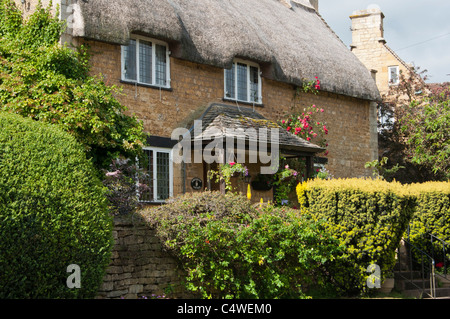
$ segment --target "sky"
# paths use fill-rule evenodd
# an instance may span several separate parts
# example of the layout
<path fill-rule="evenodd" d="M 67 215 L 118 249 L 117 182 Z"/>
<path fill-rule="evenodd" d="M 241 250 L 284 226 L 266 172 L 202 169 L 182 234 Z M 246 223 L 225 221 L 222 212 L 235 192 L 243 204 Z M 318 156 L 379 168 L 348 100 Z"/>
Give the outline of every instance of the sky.
<path fill-rule="evenodd" d="M 323 0 L 319 0 L 319 12 L 333 30 L 349 48 L 352 40 L 350 15 L 357 10 L 362 10 L 373 4 L 378 5 L 385 16 L 384 21 L 384 36 L 388 46 L 396 52 L 405 62 L 413 64 L 423 70 L 427 70 L 428 82 L 433 83 L 450 82 L 450 0 Z"/>

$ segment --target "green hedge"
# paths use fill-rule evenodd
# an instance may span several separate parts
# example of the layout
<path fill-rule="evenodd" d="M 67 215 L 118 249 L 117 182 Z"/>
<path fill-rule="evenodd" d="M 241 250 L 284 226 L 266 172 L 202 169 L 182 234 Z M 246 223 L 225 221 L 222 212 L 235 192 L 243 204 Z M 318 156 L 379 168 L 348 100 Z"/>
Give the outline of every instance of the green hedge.
<path fill-rule="evenodd" d="M 155 229 L 165 248 L 177 256 L 187 274 L 186 281 L 188 289 L 199 293 L 202 298 L 305 298 L 308 287 L 325 285 L 325 266 L 339 250 L 337 241 L 326 234 L 323 225 L 305 216 L 299 216 L 297 211 L 281 208 L 252 206 L 249 200 L 242 196 L 229 192 L 225 195 L 215 192 L 204 192 L 195 194 L 187 194 L 176 198 L 169 204 L 141 212 Z"/>
<path fill-rule="evenodd" d="M 108 213 L 104 189 L 91 163 L 87 161 L 83 148 L 68 134 L 54 126 L 22 118 L 17 115 L 0 112 L 0 298 L 87 298 L 94 297 L 101 282 L 109 260 L 112 243 L 112 220 Z M 67 272 L 67 267 L 72 264 L 79 265 L 81 272 L 81 288 L 68 288 L 66 282 L 72 272 Z"/>
<path fill-rule="evenodd" d="M 367 278 L 372 274 L 366 271 L 371 264 L 379 265 L 383 279 L 395 264 L 395 251 L 413 213 L 414 199 L 400 183 L 389 183 L 381 180 L 361 179 L 343 179 L 323 180 L 317 179 L 297 185 L 297 192 L 302 213 L 310 215 L 317 219 L 325 219 L 332 235 L 339 239 L 341 244 L 345 245 L 345 252 L 337 257 L 332 267 L 329 268 L 331 279 L 335 285 L 348 294 L 356 294 L 367 291 Z"/>
<path fill-rule="evenodd" d="M 410 231 L 409 238 L 412 243 L 416 246 L 427 252 L 431 255 L 431 249 L 430 234 L 434 235 L 450 244 L 450 182 L 429 182 L 420 184 L 412 184 L 406 187 L 416 198 L 416 203 L 413 217 L 410 224 Z M 442 262 L 442 254 L 439 254 L 442 249 L 442 245 L 436 244 L 434 248 L 436 253 L 437 262 Z"/>

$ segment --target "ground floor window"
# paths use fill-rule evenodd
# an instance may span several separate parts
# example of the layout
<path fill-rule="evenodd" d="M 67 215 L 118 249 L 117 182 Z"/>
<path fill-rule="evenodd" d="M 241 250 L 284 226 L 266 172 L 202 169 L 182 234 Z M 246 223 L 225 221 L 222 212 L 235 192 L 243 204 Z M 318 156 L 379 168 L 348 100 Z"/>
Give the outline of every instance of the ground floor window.
<path fill-rule="evenodd" d="M 140 165 L 144 172 L 143 176 L 139 182 L 146 185 L 145 190 L 140 190 L 140 201 L 145 202 L 163 202 L 171 196 L 173 195 L 173 170 L 171 149 L 159 148 L 144 148 L 145 159 L 140 162 Z"/>

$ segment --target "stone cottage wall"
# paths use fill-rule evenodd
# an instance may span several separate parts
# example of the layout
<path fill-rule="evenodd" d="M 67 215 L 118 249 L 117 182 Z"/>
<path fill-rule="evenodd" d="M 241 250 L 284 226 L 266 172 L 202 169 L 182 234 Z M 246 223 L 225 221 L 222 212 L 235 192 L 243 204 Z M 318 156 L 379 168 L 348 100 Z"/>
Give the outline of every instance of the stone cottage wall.
<path fill-rule="evenodd" d="M 167 253 L 162 250 L 162 246 L 153 229 L 149 228 L 138 215 L 128 215 L 115 217 L 113 234 L 115 244 L 113 250 L 110 264 L 107 269 L 103 282 L 99 290 L 97 298 L 102 299 L 117 299 L 121 298 L 130 299 L 144 297 L 144 296 L 149 298 L 153 295 L 160 296 L 165 295 L 171 298 L 192 298 L 192 294 L 186 291 L 182 283 L 184 273 L 177 267 L 177 260 Z"/>
<path fill-rule="evenodd" d="M 202 113 L 213 102 L 235 104 L 237 103 L 224 101 L 224 72 L 222 68 L 190 62 L 170 57 L 171 89 L 167 90 L 136 85 L 121 82 L 121 50 L 119 45 L 109 44 L 96 41 L 85 41 L 91 48 L 92 74 L 102 74 L 106 83 L 123 88 L 123 94 L 117 97 L 123 104 L 143 122 L 145 131 L 154 136 L 170 137 L 173 129 L 186 126 L 189 122 L 200 117 Z M 301 93 L 300 98 L 294 100 L 295 88 L 291 85 L 267 79 L 262 75 L 262 93 L 263 105 L 255 105 L 255 111 L 271 120 L 277 121 L 288 115 L 314 104 L 326 110 L 323 119 L 328 123 L 329 134 L 327 138 L 329 142 L 329 169 L 335 177 L 352 177 L 371 176 L 371 171 L 364 168 L 365 163 L 377 159 L 376 107 L 368 101 L 321 91 L 318 95 Z M 174 172 L 174 194 L 181 193 L 181 174 L 178 168 Z M 201 172 L 187 173 L 191 175 L 200 176 Z M 187 183 L 185 189 L 191 190 Z"/>

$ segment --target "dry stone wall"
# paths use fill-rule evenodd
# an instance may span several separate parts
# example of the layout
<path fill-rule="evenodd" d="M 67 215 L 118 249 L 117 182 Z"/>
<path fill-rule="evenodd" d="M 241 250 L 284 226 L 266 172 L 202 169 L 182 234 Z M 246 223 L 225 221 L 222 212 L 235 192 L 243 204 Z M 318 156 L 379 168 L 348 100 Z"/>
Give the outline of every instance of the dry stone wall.
<path fill-rule="evenodd" d="M 162 250 L 161 241 L 156 237 L 155 230 L 150 228 L 136 213 L 131 215 L 115 217 L 113 235 L 115 244 L 112 252 L 111 261 L 97 296 L 100 299 L 133 299 L 137 298 L 165 296 L 169 298 L 193 298 L 192 294 L 185 290 L 183 283 L 184 273 L 178 266 L 177 260 L 168 253 Z"/>

